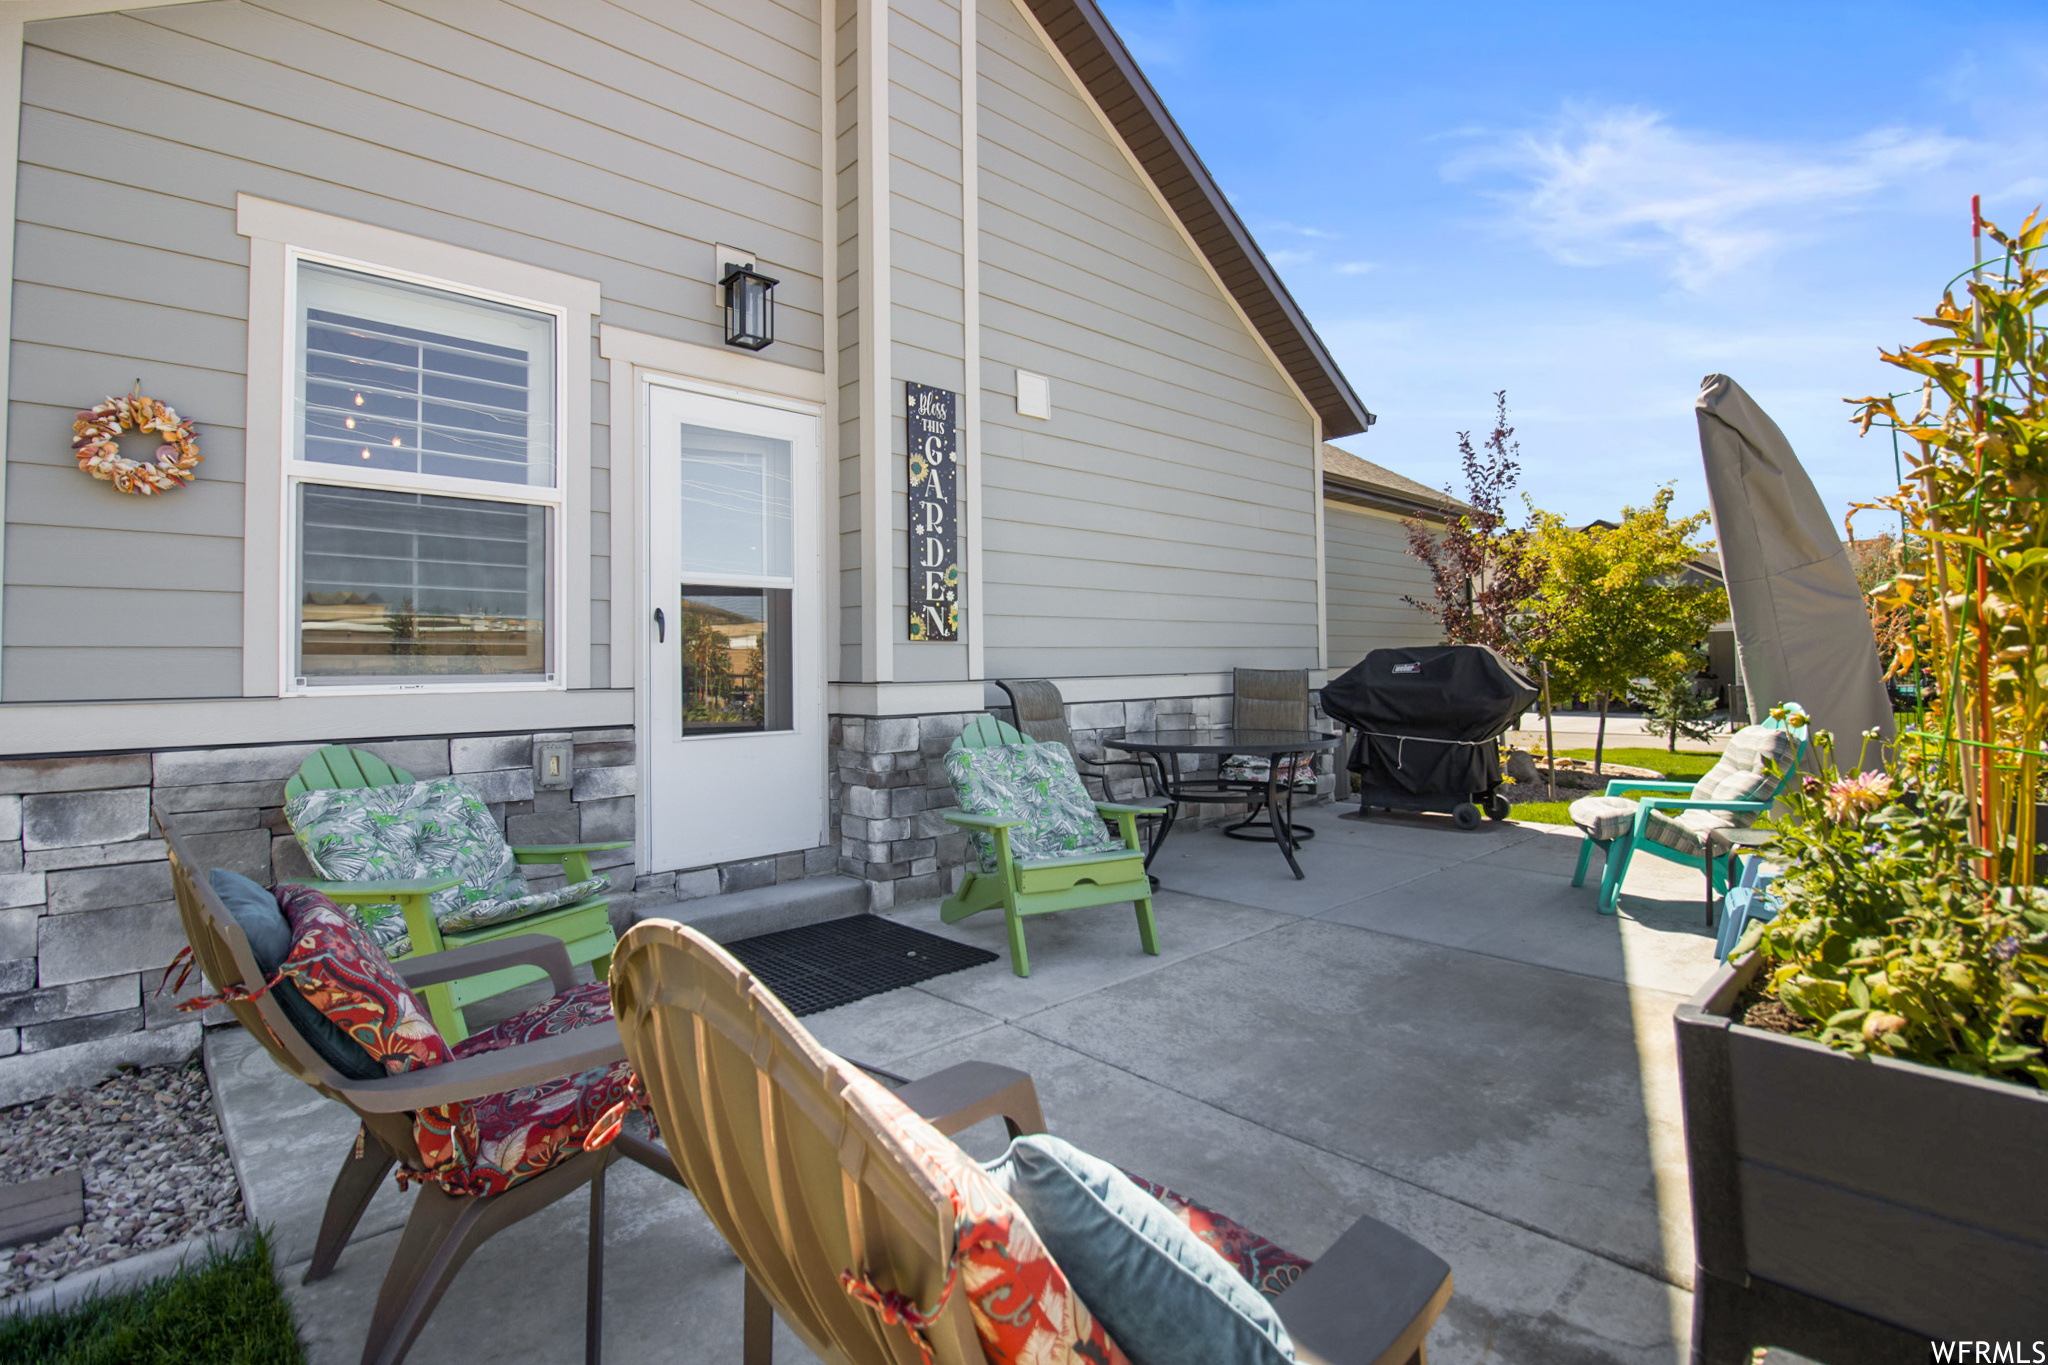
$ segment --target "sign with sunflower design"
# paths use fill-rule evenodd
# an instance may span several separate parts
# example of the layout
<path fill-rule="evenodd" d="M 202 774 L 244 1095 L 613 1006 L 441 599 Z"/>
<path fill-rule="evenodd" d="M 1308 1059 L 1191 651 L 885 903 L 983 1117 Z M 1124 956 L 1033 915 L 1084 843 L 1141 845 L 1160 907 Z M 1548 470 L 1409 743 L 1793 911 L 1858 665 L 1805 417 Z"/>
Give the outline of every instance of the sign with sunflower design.
<path fill-rule="evenodd" d="M 908 517 L 910 549 L 908 638 L 913 641 L 952 641 L 958 639 L 961 583 L 957 529 L 961 394 L 913 382 L 905 382 L 908 473 Z"/>

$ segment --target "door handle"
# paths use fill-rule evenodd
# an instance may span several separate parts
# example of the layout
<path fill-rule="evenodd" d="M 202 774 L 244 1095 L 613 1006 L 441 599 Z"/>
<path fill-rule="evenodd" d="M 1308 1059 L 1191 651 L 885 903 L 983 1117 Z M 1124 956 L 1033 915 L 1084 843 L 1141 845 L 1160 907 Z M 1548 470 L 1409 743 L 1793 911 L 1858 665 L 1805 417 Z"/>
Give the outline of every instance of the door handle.
<path fill-rule="evenodd" d="M 665 617 L 662 608 L 656 608 L 653 614 L 654 622 L 656 626 L 658 643 L 665 643 Z"/>

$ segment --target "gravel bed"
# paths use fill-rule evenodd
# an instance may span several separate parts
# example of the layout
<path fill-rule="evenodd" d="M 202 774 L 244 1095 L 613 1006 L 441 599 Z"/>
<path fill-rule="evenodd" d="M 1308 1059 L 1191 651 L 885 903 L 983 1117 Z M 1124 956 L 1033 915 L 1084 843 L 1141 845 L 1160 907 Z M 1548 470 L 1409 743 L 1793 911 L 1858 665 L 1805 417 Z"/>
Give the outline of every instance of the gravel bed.
<path fill-rule="evenodd" d="M 94 1087 L 76 1089 L 0 1112 L 0 1182 L 16 1183 L 74 1168 L 83 1168 L 86 1221 L 38 1242 L 0 1250 L 0 1298 L 11 1297 L 70 1274 L 214 1231 L 240 1228 L 246 1222 L 240 1192 L 214 1110 L 202 1064 L 196 1059 L 183 1064 L 125 1072 Z"/>

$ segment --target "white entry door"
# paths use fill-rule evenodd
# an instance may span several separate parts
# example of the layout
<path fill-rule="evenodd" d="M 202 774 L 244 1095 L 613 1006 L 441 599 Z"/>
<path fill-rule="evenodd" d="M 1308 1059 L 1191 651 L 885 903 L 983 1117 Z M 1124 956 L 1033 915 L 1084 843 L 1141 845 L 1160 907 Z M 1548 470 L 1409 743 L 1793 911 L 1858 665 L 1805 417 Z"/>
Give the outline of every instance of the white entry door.
<path fill-rule="evenodd" d="M 817 847 L 827 836 L 827 740 L 822 645 L 822 541 L 817 494 L 818 420 L 814 415 L 651 384 L 646 387 L 648 503 L 647 677 L 650 733 L 645 737 L 649 871 L 685 868 Z"/>

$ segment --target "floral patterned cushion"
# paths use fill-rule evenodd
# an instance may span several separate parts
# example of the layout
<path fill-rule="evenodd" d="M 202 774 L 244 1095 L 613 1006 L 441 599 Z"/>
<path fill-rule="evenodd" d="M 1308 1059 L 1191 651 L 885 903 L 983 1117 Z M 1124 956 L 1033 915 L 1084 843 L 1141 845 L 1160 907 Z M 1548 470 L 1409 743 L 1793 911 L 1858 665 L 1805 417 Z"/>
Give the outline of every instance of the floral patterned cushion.
<path fill-rule="evenodd" d="M 417 996 L 401 980 L 362 924 L 319 892 L 302 886 L 284 885 L 276 890 L 293 942 L 281 969 L 308 1003 L 339 1027 L 390 1075 L 448 1061 L 453 1054 Z"/>
<path fill-rule="evenodd" d="M 582 1149 L 583 1138 L 606 1112 L 627 1098 L 634 1073 L 623 1058 L 605 1067 L 415 1114 L 414 1137 L 427 1167 L 425 1177 L 453 1194 L 493 1195 L 543 1172 Z M 598 981 L 578 986 L 466 1039 L 454 1049 L 460 1059 L 610 1022 L 612 1014 L 608 982 Z"/>
<path fill-rule="evenodd" d="M 1219 780 L 1226 782 L 1265 785 L 1272 774 L 1273 758 L 1253 755 L 1228 755 L 1219 762 Z M 1282 787 L 1292 785 L 1296 791 L 1315 791 L 1317 784 L 1316 757 L 1310 755 L 1281 757 L 1279 783 Z"/>
<path fill-rule="evenodd" d="M 543 1039 L 612 1020 L 608 982 L 587 982 L 450 1047 L 363 925 L 314 889 L 288 885 L 277 890 L 295 941 L 282 969 L 305 998 L 394 1074 Z M 544 1171 L 576 1151 L 598 1119 L 627 1096 L 632 1078 L 631 1065 L 622 1059 L 607 1066 L 479 1098 L 415 1112 L 413 1134 L 425 1166 L 421 1172 L 402 1171 L 399 1179 L 422 1178 L 459 1195 L 493 1195 Z"/>
<path fill-rule="evenodd" d="M 460 884 L 432 894 L 428 904 L 443 931 L 458 932 L 525 917 L 577 901 L 606 889 L 609 879 L 600 876 L 542 893 L 533 893 L 486 804 L 454 777 L 380 787 L 307 791 L 287 801 L 286 815 L 313 868 L 324 878 L 338 881 L 395 880 L 451 875 L 461 878 Z M 402 956 L 412 950 L 409 935 L 396 905 L 360 907 L 356 910 L 387 955 Z"/>
<path fill-rule="evenodd" d="M 1022 1212 L 979 1165 L 881 1086 L 849 1067 L 844 1072 L 850 1089 L 857 1089 L 911 1157 L 921 1163 L 950 1199 L 955 1213 L 955 1262 L 938 1303 L 928 1307 L 911 1303 L 869 1279 L 862 1268 L 848 1268 L 840 1274 L 843 1288 L 903 1328 L 922 1344 L 924 1325 L 936 1319 L 955 1288 L 963 1288 L 985 1358 L 1000 1365 L 1131 1365 L 1077 1296 Z"/>
<path fill-rule="evenodd" d="M 966 813 L 1024 820 L 1008 831 L 1012 857 L 1021 862 L 1122 849 L 1121 842 L 1109 834 L 1079 776 L 1072 754 L 1064 745 L 1027 743 L 979 748 L 955 747 L 945 754 L 946 769 L 961 809 Z M 969 831 L 983 873 L 998 871 L 993 838 L 983 832 Z"/>

